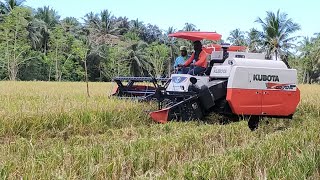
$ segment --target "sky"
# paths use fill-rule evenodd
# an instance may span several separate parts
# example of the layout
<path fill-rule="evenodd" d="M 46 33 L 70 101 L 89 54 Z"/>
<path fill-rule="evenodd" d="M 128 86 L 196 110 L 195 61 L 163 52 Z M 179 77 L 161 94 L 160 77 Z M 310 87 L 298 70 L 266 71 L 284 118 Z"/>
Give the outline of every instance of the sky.
<path fill-rule="evenodd" d="M 62 18 L 71 16 L 80 19 L 87 13 L 92 12 L 98 13 L 105 9 L 110 10 L 114 16 L 125 16 L 130 19 L 138 19 L 146 24 L 148 23 L 158 25 L 163 31 L 172 26 L 178 30 L 183 28 L 186 22 L 195 24 L 200 31 L 215 31 L 223 35 L 222 39 L 227 39 L 231 31 L 239 27 L 242 31 L 246 31 L 254 27 L 259 29 L 261 26 L 254 22 L 258 17 L 264 18 L 266 15 L 266 11 L 271 11 L 275 12 L 279 9 L 283 12 L 287 13 L 289 18 L 291 18 L 301 26 L 301 30 L 294 34 L 300 36 L 307 36 L 311 37 L 315 33 L 320 32 L 320 25 L 319 21 L 320 15 L 320 1 L 316 0 L 226 0 L 156 0 L 67 0 L 26 0 L 25 5 L 35 8 L 49 6 L 56 10 Z"/>

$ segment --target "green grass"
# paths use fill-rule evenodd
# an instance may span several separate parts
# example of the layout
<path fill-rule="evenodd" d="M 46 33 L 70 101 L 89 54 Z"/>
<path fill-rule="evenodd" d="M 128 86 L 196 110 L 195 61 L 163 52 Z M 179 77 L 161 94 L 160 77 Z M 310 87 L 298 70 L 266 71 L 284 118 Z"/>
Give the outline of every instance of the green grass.
<path fill-rule="evenodd" d="M 0 82 L 0 179 L 7 179 L 150 179 L 320 179 L 320 86 L 304 85 L 300 86 L 302 93 L 302 99 L 297 112 L 293 120 L 265 119 L 257 131 L 251 132 L 244 121 L 224 125 L 195 122 L 182 123 L 174 122 L 163 125 L 153 123 L 148 116 L 148 112 L 156 108 L 153 104 L 120 100 L 108 97 L 113 87 L 112 83 L 90 83 L 91 98 L 86 98 L 85 83 L 15 82 Z M 215 121 L 216 116 L 210 116 L 211 120 Z"/>

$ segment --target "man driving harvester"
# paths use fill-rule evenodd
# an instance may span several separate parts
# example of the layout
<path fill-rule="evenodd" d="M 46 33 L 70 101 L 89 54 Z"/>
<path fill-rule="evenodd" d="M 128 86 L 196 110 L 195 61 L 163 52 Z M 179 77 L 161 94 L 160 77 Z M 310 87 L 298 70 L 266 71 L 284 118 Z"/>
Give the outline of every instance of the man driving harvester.
<path fill-rule="evenodd" d="M 182 65 L 179 66 L 182 66 L 182 70 L 183 74 L 195 75 L 199 75 L 203 74 L 207 67 L 207 54 L 202 48 L 202 43 L 199 41 L 194 41 L 194 51 L 195 51 L 189 59 Z"/>

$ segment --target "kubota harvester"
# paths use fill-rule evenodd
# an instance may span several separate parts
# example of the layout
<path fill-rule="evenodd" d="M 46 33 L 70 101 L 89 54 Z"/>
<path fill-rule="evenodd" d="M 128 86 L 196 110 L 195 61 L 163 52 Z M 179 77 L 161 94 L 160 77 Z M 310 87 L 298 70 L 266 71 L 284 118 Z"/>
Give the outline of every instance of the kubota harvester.
<path fill-rule="evenodd" d="M 205 47 L 208 54 L 208 66 L 205 72 L 200 76 L 194 76 L 186 74 L 172 74 L 170 78 L 134 77 L 117 77 L 113 79 L 118 85 L 113 95 L 130 98 L 134 97 L 143 100 L 157 100 L 159 104 L 159 110 L 150 113 L 151 118 L 155 121 L 161 123 L 165 123 L 172 120 L 181 120 L 186 121 L 194 119 L 202 119 L 208 114 L 213 112 L 227 116 L 240 116 L 249 118 L 248 124 L 250 129 L 257 128 L 260 117 L 292 118 L 295 112 L 300 99 L 300 92 L 297 86 L 297 70 L 288 68 L 284 62 L 276 58 L 270 59 L 266 59 L 266 54 L 262 53 L 251 53 L 243 51 L 242 47 L 223 45 L 213 45 Z M 216 41 L 221 39 L 221 35 L 213 32 L 177 32 L 168 36 L 194 41 L 206 39 Z M 138 82 L 146 82 L 144 81 L 152 82 L 154 86 L 140 85 L 134 85 Z"/>

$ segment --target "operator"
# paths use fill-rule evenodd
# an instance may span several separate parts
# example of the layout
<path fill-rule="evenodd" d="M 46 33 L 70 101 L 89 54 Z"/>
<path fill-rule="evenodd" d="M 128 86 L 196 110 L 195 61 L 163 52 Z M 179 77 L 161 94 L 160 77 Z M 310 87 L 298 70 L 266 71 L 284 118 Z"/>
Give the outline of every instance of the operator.
<path fill-rule="evenodd" d="M 188 56 L 187 52 L 187 48 L 186 46 L 182 46 L 180 47 L 180 51 L 181 55 L 180 56 L 176 58 L 174 65 L 174 67 L 175 73 L 180 74 L 182 74 L 182 65 L 191 57 L 189 56 Z"/>
<path fill-rule="evenodd" d="M 207 67 L 207 54 L 202 48 L 202 43 L 199 41 L 195 41 L 194 44 L 194 51 L 195 51 L 190 58 L 186 61 L 182 67 L 182 70 L 183 74 L 198 75 L 199 75 L 203 74 Z M 189 67 L 191 68 L 188 68 Z"/>

